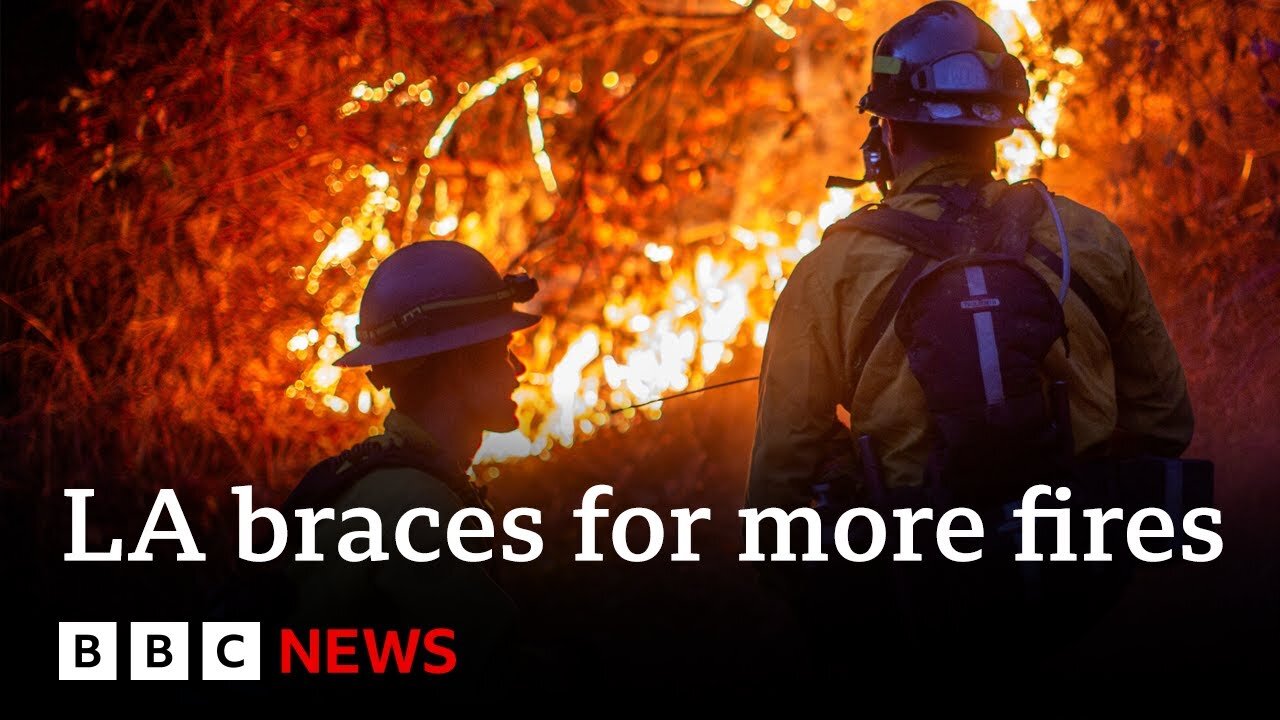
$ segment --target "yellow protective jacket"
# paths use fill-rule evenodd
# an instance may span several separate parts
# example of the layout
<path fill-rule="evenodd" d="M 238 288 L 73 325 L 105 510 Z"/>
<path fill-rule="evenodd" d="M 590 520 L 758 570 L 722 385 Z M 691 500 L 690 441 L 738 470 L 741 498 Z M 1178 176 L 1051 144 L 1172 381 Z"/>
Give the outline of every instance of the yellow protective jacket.
<path fill-rule="evenodd" d="M 763 359 L 758 412 L 746 505 L 796 508 L 810 504 L 810 486 L 827 452 L 837 404 L 848 406 L 853 438 L 867 433 L 874 439 L 888 487 L 920 484 L 934 438 L 924 396 L 906 361 L 904 348 L 890 326 L 868 357 L 856 388 L 849 387 L 854 350 L 913 251 L 886 238 L 853 230 L 829 232 L 818 248 L 798 262 L 773 311 Z M 1105 307 L 1111 330 L 1106 332 L 1081 298 L 1071 291 L 1064 306 L 1070 354 L 1056 342 L 1043 366 L 1049 378 L 1067 380 L 1076 453 L 1108 453 L 1121 438 L 1140 438 L 1142 450 L 1176 457 L 1185 449 L 1192 435 L 1193 419 L 1185 378 L 1170 337 L 1152 300 L 1146 280 L 1123 233 L 1102 214 L 1058 195 L 1054 199 L 1068 235 L 1072 270 L 1086 281 Z M 910 169 L 897 178 L 883 204 L 933 220 L 942 213 L 936 195 L 911 188 L 953 184 L 982 173 L 962 157 L 945 157 Z M 1051 215 L 1045 211 L 1032 229 L 1032 240 L 1060 254 L 1060 243 Z M 1062 279 L 1029 253 L 1027 260 L 1057 292 Z M 988 206 L 1010 187 L 993 181 L 981 191 Z"/>
<path fill-rule="evenodd" d="M 446 530 L 450 517 L 467 506 L 444 481 L 416 467 L 383 467 L 362 476 L 332 504 L 338 521 L 320 521 L 316 533 L 316 551 L 326 556 L 322 562 L 293 561 L 287 569 L 299 600 L 288 625 L 296 627 L 327 627 L 339 623 L 391 624 L 404 628 L 452 627 L 460 653 L 468 653 L 471 661 L 493 646 L 514 621 L 515 607 L 483 565 L 457 560 L 447 546 Z M 370 508 L 381 518 L 382 550 L 390 555 L 388 560 L 350 563 L 338 556 L 338 544 L 345 531 L 366 529 L 364 520 L 340 521 L 344 511 L 356 507 Z M 393 410 L 385 420 L 384 433 L 372 439 L 420 453 L 439 453 L 427 432 L 406 415 Z M 410 524 L 409 540 L 413 549 L 423 553 L 439 550 L 438 559 L 414 563 L 397 551 L 396 523 L 406 511 L 419 507 L 435 509 L 440 517 L 439 527 L 433 527 L 421 516 Z M 363 539 L 353 543 L 356 552 L 368 548 Z M 471 551 L 480 551 L 469 542 L 465 543 Z"/>

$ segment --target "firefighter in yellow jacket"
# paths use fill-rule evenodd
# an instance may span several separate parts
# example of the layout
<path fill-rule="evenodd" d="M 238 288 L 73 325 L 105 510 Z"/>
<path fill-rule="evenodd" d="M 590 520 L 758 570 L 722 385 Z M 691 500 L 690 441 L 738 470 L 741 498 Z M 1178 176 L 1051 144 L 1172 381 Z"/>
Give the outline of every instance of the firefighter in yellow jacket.
<path fill-rule="evenodd" d="M 914 255 L 912 249 L 879 235 L 836 227 L 796 267 L 774 309 L 763 362 L 759 407 L 747 505 L 797 507 L 810 505 L 812 480 L 823 462 L 837 405 L 847 406 L 853 435 L 874 438 L 887 486 L 920 485 L 934 437 L 923 391 L 909 367 L 903 345 L 891 328 L 874 340 L 865 358 L 855 357 L 887 295 Z M 989 207 L 1011 188 L 1004 182 L 991 180 L 995 141 L 1015 128 L 1028 127 L 1020 109 L 1028 94 L 1020 63 L 1006 53 L 997 34 L 963 5 L 935 1 L 894 26 L 876 45 L 872 86 L 861 106 L 882 122 L 883 142 L 892 178 L 884 205 L 933 220 L 942 214 L 938 187 L 975 188 L 980 202 Z M 1123 233 L 1102 214 L 1058 195 L 1052 198 L 1068 240 L 1071 269 L 1086 297 L 1070 288 L 1063 307 L 1069 338 L 1051 348 L 1044 367 L 1050 377 L 1067 381 L 1076 454 L 1180 455 L 1192 437 L 1193 419 L 1183 370 L 1133 252 Z M 1039 258 L 1060 251 L 1054 219 L 1045 211 L 1032 228 L 1029 262 L 1056 291 L 1062 276 Z M 972 57 L 993 77 L 966 78 L 967 66 L 940 73 L 938 65 Z M 929 68 L 933 82 L 956 81 L 963 89 L 922 89 L 911 82 Z M 1012 85 L 1003 98 L 1000 83 Z M 905 77 L 905 89 L 891 82 Z"/>
<path fill-rule="evenodd" d="M 886 195 L 880 207 L 860 211 L 830 227 L 819 247 L 798 263 L 774 309 L 763 361 L 756 431 L 746 503 L 748 507 L 821 508 L 824 472 L 836 446 L 854 455 L 854 473 L 864 485 L 870 473 L 883 491 L 916 501 L 880 502 L 894 507 L 940 505 L 935 494 L 908 492 L 959 478 L 969 482 L 969 496 L 1004 502 L 1018 498 L 982 493 L 983 466 L 1026 470 L 996 448 L 1020 431 L 1018 413 L 1046 404 L 1052 382 L 1065 389 L 1056 436 L 1065 439 L 1070 463 L 1086 458 L 1149 455 L 1177 457 L 1192 439 L 1193 420 L 1184 373 L 1132 249 L 1120 229 L 1100 213 L 1044 189 L 993 180 L 995 140 L 1028 125 L 1023 113 L 1029 95 L 1024 69 L 991 27 L 958 2 L 932 2 L 893 26 L 874 45 L 871 84 L 859 107 L 874 117 L 864 152 L 868 176 Z M 765 568 L 765 579 L 796 587 L 819 575 L 825 578 L 800 599 L 799 613 L 843 620 L 860 643 L 883 626 L 884 613 L 899 613 L 899 628 L 916 624 L 903 613 L 903 575 L 911 564 L 896 564 L 880 574 L 837 560 L 831 563 L 782 563 Z M 1024 342 L 1033 324 L 1008 324 L 1014 300 L 1041 305 L 1048 340 L 1039 347 L 1031 388 L 1005 363 L 1006 344 Z M 988 285 L 1001 272 L 1013 277 L 1030 269 L 1047 297 L 991 291 Z M 867 582 L 848 592 L 864 602 L 855 609 L 821 583 L 860 574 Z M 928 281 L 943 285 L 950 276 L 959 283 L 942 303 L 917 288 Z M 930 313 L 955 313 L 956 321 L 928 327 Z M 1029 433 L 1031 459 L 1049 452 Z M 847 410 L 848 431 L 835 424 L 839 405 Z M 979 398 L 972 409 L 954 400 L 967 392 Z M 1046 409 L 1034 422 L 1053 428 L 1054 415 Z M 854 503 L 876 505 L 863 486 Z M 952 505 L 979 505 L 951 492 Z M 974 445 L 967 456 L 957 437 Z M 962 613 L 951 626 L 970 622 Z"/>

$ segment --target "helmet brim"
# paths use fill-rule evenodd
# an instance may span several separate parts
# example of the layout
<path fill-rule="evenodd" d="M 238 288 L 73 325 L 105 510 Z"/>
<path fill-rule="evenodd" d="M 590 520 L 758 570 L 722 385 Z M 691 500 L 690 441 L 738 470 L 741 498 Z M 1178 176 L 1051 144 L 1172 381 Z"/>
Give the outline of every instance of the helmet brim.
<path fill-rule="evenodd" d="M 912 99 L 873 99 L 869 97 L 862 103 L 863 111 L 882 118 L 919 124 L 983 127 L 1012 131 L 1018 129 L 1032 130 L 1030 122 L 1018 111 L 989 102 L 962 98 L 939 98 L 935 101 Z M 982 116 L 976 108 L 982 106 L 987 116 Z"/>
<path fill-rule="evenodd" d="M 488 341 L 532 326 L 540 322 L 541 316 L 513 310 L 480 322 L 425 335 L 417 335 L 399 338 L 375 345 L 368 343 L 358 346 L 335 361 L 334 365 L 341 367 L 373 366 L 431 355 Z"/>

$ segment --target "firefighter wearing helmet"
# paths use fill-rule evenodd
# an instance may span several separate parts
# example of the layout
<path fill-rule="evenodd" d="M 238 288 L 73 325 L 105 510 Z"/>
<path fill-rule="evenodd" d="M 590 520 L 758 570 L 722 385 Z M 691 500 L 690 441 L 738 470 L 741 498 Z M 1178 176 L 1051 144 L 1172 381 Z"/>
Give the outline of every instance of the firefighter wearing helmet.
<path fill-rule="evenodd" d="M 457 649 L 475 669 L 511 626 L 515 608 L 482 564 L 459 561 L 448 545 L 445 532 L 452 516 L 467 509 L 491 510 L 469 478 L 466 473 L 485 431 L 508 432 L 518 428 L 512 395 L 525 368 L 508 347 L 513 333 L 537 324 L 539 317 L 513 308 L 533 297 L 538 283 L 526 275 L 502 275 L 475 249 L 453 241 L 426 241 L 402 247 L 377 266 L 363 295 L 356 335 L 360 343 L 334 363 L 343 367 L 369 366 L 368 376 L 376 386 L 388 389 L 395 408 L 385 418 L 384 431 L 321 463 L 305 476 L 284 506 L 287 517 L 291 509 L 333 507 L 336 519 L 352 508 L 369 508 L 382 519 L 382 546 L 390 556 L 375 562 L 349 562 L 337 557 L 340 539 L 352 526 L 345 522 L 320 522 L 316 531 L 316 550 L 326 558 L 321 562 L 293 561 L 287 571 L 297 602 L 288 619 L 292 627 L 421 627 L 426 622 L 453 629 Z M 414 507 L 438 512 L 437 523 L 420 517 L 410 525 L 408 544 L 417 553 L 440 553 L 429 562 L 413 561 L 397 551 L 397 520 Z M 462 542 L 470 552 L 484 552 L 484 540 Z M 473 516 L 462 527 L 478 525 Z"/>
<path fill-rule="evenodd" d="M 1047 190 L 1040 182 L 1013 184 L 993 179 L 996 140 L 1025 128 L 1028 87 L 1024 69 L 992 28 L 959 2 L 931 2 L 892 26 L 873 45 L 870 86 L 857 107 L 872 118 L 864 150 L 866 182 L 878 184 L 885 199 L 829 226 L 819 247 L 799 262 L 775 305 L 765 351 L 746 506 L 816 509 L 820 513 L 856 505 L 923 508 L 973 507 L 982 513 L 988 536 L 1009 525 L 1000 510 L 1038 480 L 1055 483 L 1085 459 L 1180 455 L 1192 438 L 1193 418 L 1184 372 L 1133 251 L 1121 230 L 1100 213 Z M 960 584 L 945 600 L 912 591 L 911 562 L 875 568 L 840 561 L 830 563 L 769 563 L 763 577 L 793 600 L 799 617 L 813 626 L 815 637 L 868 640 L 882 630 L 888 648 L 907 638 L 929 643 L 960 627 L 972 630 L 966 641 L 994 640 L 978 619 L 991 595 L 963 596 L 981 583 Z M 917 552 L 938 554 L 930 531 L 915 544 Z M 836 657 L 868 657 L 834 646 Z M 792 538 L 792 552 L 807 541 L 801 532 Z M 967 564 L 941 563 L 949 573 Z"/>

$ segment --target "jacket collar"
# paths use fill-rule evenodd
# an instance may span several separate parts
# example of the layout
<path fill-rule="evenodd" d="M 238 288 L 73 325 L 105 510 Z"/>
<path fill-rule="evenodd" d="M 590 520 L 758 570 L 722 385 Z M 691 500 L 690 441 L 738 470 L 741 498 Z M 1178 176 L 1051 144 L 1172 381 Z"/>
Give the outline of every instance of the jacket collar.
<path fill-rule="evenodd" d="M 886 197 L 894 197 L 910 191 L 913 186 L 942 184 L 964 180 L 975 176 L 990 177 L 990 171 L 984 168 L 970 157 L 963 155 L 945 155 L 917 164 L 909 168 L 895 179 Z"/>
<path fill-rule="evenodd" d="M 492 515 L 493 508 L 485 499 L 485 489 L 476 487 L 469 477 L 469 468 L 467 462 L 459 463 L 450 459 L 425 429 L 408 415 L 392 409 L 384 420 L 384 437 L 390 442 L 400 447 L 436 461 L 432 464 L 438 467 L 439 472 L 432 472 L 438 480 L 442 481 L 460 498 L 466 503 L 485 509 Z M 452 474 L 445 470 L 446 466 L 452 468 Z"/>
<path fill-rule="evenodd" d="M 435 455 L 444 456 L 443 451 L 427 431 L 407 414 L 393 409 L 389 412 L 384 421 L 384 433 L 393 444 L 408 450 L 428 456 Z"/>

